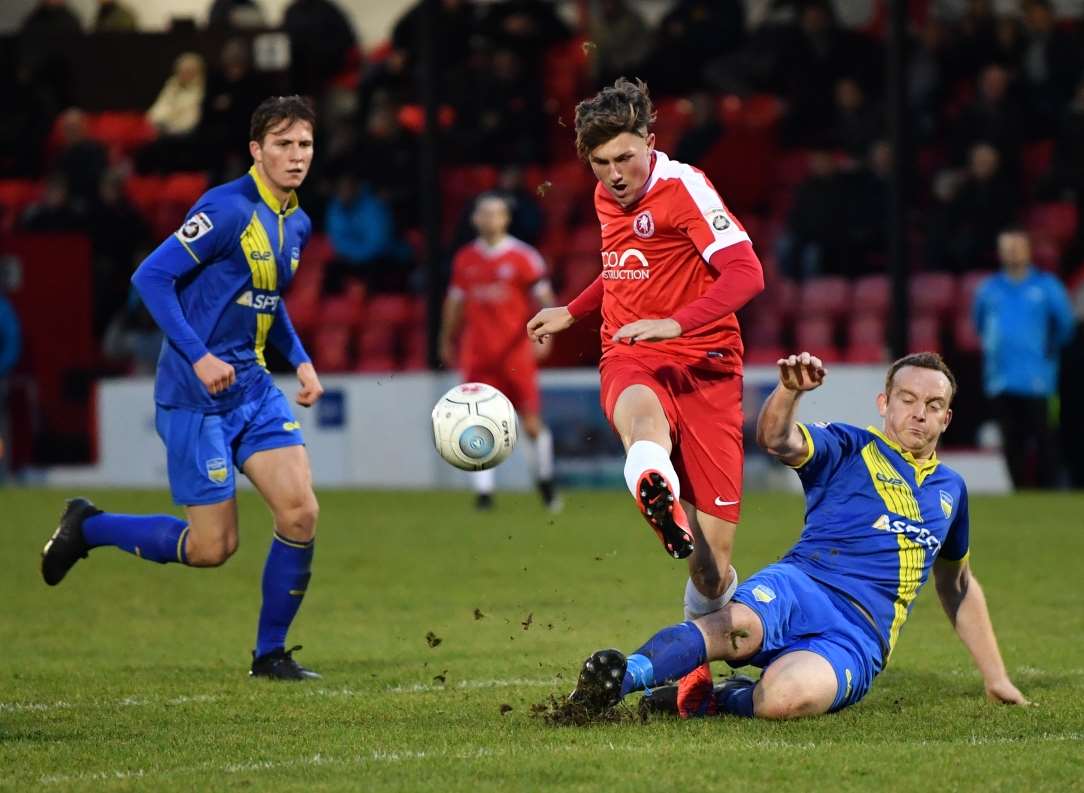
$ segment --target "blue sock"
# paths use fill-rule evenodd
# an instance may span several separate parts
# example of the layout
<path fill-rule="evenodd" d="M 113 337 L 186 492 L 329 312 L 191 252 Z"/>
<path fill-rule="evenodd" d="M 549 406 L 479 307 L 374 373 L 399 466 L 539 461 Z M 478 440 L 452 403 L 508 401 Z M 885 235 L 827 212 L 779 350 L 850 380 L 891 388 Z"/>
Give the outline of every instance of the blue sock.
<path fill-rule="evenodd" d="M 85 519 L 82 525 L 84 537 L 90 547 L 113 546 L 144 559 L 164 564 L 170 562 L 187 564 L 185 545 L 188 529 L 187 522 L 170 515 L 129 515 L 102 513 Z"/>
<path fill-rule="evenodd" d="M 754 718 L 753 694 L 756 684 L 752 681 L 729 681 L 716 698 L 716 704 L 721 712 L 748 718 Z"/>
<path fill-rule="evenodd" d="M 634 691 L 650 688 L 658 682 L 679 678 L 692 671 L 706 661 L 706 648 L 703 635 L 693 622 L 685 622 L 662 629 L 645 644 L 627 659 L 627 669 L 622 685 L 622 696 Z"/>
<path fill-rule="evenodd" d="M 265 566 L 262 581 L 263 600 L 259 620 L 256 653 L 257 658 L 277 649 L 284 649 L 287 632 L 301 604 L 311 575 L 310 571 L 314 550 L 314 540 L 304 543 L 290 540 L 275 532 Z"/>

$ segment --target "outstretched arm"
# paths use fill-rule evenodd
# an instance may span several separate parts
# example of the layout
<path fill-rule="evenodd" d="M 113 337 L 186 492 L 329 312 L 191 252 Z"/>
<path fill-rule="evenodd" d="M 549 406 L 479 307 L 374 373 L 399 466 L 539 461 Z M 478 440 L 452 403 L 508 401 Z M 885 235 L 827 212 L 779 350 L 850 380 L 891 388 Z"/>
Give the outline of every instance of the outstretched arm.
<path fill-rule="evenodd" d="M 970 653 L 983 678 L 987 698 L 995 702 L 1010 704 L 1028 704 L 1027 700 L 1009 679 L 999 649 L 982 588 L 970 571 L 967 558 L 959 561 L 936 560 L 933 569 L 936 589 L 943 608 L 959 637 Z"/>
<path fill-rule="evenodd" d="M 822 361 L 806 352 L 776 361 L 780 371 L 780 383 L 764 402 L 757 420 L 756 441 L 768 454 L 793 467 L 802 464 L 810 455 L 809 440 L 795 422 L 795 412 L 801 395 L 820 386 L 826 374 Z"/>

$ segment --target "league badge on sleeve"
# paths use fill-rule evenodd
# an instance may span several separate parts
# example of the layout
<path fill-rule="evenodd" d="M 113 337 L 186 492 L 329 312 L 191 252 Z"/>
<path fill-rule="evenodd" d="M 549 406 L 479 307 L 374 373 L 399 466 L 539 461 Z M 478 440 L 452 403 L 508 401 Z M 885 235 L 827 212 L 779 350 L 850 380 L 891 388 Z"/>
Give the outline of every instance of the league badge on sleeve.
<path fill-rule="evenodd" d="M 199 212 L 188 219 L 176 233 L 176 235 L 183 243 L 191 243 L 201 238 L 213 229 L 213 224 L 209 217 L 203 212 Z"/>
<path fill-rule="evenodd" d="M 706 217 L 709 223 L 718 234 L 725 231 L 731 226 L 731 220 L 722 208 L 711 211 Z"/>

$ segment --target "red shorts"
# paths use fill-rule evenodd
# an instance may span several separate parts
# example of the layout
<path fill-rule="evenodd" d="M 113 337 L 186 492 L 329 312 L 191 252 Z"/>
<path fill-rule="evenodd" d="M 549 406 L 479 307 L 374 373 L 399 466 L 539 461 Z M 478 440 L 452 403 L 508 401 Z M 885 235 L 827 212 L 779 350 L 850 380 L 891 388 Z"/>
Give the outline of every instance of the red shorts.
<path fill-rule="evenodd" d="M 467 361 L 463 371 L 465 381 L 486 383 L 498 389 L 506 395 L 520 414 L 540 414 L 540 401 L 537 372 L 537 363 L 532 346 L 528 343 L 496 363 L 492 363 L 482 360 Z"/>
<path fill-rule="evenodd" d="M 621 354 L 604 357 L 600 365 L 601 404 L 612 427 L 614 407 L 621 393 L 629 386 L 639 384 L 650 388 L 658 397 L 669 423 L 673 449 L 671 458 L 679 477 L 682 498 L 691 503 L 700 511 L 734 523 L 739 522 L 742 493 L 743 447 L 742 376 L 738 374 L 696 369 L 662 356 Z"/>

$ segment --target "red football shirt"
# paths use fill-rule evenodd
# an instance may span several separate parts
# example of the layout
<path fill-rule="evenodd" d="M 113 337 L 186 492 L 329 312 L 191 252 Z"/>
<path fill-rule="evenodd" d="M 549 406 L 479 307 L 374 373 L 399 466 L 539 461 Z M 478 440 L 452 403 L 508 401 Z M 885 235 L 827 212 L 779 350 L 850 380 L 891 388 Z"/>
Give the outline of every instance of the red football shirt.
<path fill-rule="evenodd" d="M 460 366 L 465 369 L 499 366 L 510 353 L 530 344 L 524 328 L 535 310 L 532 288 L 546 275 L 543 259 L 535 248 L 511 236 L 491 248 L 479 239 L 462 247 L 453 259 L 450 292 L 464 299 L 464 316 L 460 350 Z"/>
<path fill-rule="evenodd" d="M 710 368 L 718 371 L 741 372 L 743 347 L 735 314 L 730 314 L 676 338 L 660 342 L 614 343 L 611 336 L 621 327 L 638 319 L 668 317 L 703 294 L 718 276 L 706 263 L 715 252 L 750 239 L 736 217 L 729 211 L 708 179 L 699 169 L 669 159 L 664 153 L 657 151 L 645 193 L 631 208 L 623 209 L 600 183 L 595 188 L 595 205 L 602 234 L 602 339 L 603 355 L 636 354 L 646 349 L 658 351 L 694 366 Z"/>

